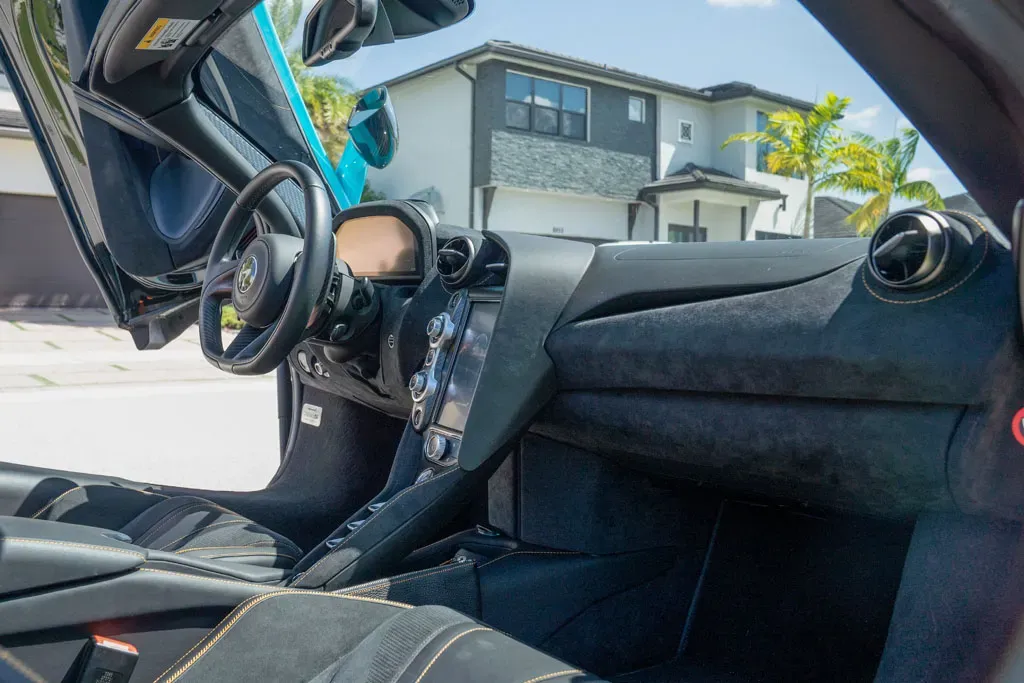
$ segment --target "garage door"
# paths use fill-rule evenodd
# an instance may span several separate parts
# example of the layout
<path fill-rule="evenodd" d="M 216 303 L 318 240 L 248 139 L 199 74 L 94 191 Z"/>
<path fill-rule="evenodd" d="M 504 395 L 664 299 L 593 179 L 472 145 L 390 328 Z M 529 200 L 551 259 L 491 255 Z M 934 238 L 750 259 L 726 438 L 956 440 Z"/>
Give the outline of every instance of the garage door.
<path fill-rule="evenodd" d="M 82 261 L 55 198 L 22 195 L 0 194 L 0 306 L 105 307 L 97 286 Z"/>

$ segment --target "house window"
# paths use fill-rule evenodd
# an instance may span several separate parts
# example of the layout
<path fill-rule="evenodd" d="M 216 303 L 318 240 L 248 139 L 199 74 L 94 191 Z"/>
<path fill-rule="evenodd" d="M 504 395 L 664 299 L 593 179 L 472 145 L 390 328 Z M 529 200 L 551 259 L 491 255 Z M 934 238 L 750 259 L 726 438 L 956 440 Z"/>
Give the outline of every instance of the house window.
<path fill-rule="evenodd" d="M 506 102 L 505 119 L 507 127 L 523 130 L 530 130 L 543 134 L 583 140 L 587 139 L 587 92 L 585 88 L 527 76 L 511 72 L 506 72 Z"/>
<path fill-rule="evenodd" d="M 644 123 L 645 121 L 645 109 L 646 102 L 644 98 L 630 96 L 628 103 L 628 119 L 633 122 Z"/>
<path fill-rule="evenodd" d="M 692 144 L 694 140 L 694 126 L 693 122 L 680 119 L 678 122 L 678 141 Z"/>
<path fill-rule="evenodd" d="M 793 235 L 782 233 L 763 231 L 757 230 L 759 231 L 755 231 L 755 240 L 779 240 L 800 239 L 801 235 Z"/>
<path fill-rule="evenodd" d="M 756 163 L 756 170 L 762 172 L 769 172 L 767 161 L 767 157 L 772 151 L 770 143 L 757 143 L 757 147 L 756 152 L 757 156 Z M 764 132 L 767 128 L 769 121 L 769 116 L 766 112 L 757 111 L 757 132 Z"/>
<path fill-rule="evenodd" d="M 670 242 L 707 242 L 707 227 L 696 228 L 693 226 L 689 226 L 670 224 L 668 227 L 669 233 L 668 237 Z"/>

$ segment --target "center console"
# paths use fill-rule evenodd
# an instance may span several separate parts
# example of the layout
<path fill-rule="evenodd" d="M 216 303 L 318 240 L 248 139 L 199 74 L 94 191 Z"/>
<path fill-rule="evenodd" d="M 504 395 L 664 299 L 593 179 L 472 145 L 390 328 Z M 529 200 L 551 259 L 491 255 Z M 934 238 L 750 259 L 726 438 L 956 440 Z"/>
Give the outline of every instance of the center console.
<path fill-rule="evenodd" d="M 452 296 L 445 310 L 430 321 L 427 328 L 429 347 L 423 369 L 412 376 L 409 385 L 414 403 L 410 419 L 413 429 L 424 434 L 424 457 L 431 463 L 445 468 L 457 463 L 461 440 L 494 329 L 500 304 L 500 289 L 488 289 L 480 291 L 459 291 Z"/>

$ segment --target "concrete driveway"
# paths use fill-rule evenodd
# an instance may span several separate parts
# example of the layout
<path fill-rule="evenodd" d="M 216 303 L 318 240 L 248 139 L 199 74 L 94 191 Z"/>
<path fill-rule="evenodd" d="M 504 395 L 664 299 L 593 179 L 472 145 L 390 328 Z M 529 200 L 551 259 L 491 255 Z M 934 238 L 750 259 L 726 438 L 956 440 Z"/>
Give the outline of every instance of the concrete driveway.
<path fill-rule="evenodd" d="M 198 331 L 195 326 L 162 350 L 137 352 L 128 332 L 118 329 L 105 309 L 0 309 L 0 461 L 117 476 L 151 483 L 226 490 L 255 490 L 263 487 L 276 471 L 279 459 L 276 385 L 273 377 L 237 378 L 215 369 L 204 360 L 198 345 Z"/>

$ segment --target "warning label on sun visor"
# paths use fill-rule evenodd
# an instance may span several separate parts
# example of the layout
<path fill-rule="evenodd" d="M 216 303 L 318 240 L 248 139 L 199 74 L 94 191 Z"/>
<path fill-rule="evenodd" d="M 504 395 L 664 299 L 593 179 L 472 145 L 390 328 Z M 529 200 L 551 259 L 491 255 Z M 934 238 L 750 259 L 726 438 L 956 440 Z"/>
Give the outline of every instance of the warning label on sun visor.
<path fill-rule="evenodd" d="M 172 50 L 178 47 L 189 36 L 193 29 L 201 20 L 190 19 L 158 18 L 137 46 L 137 50 Z"/>

